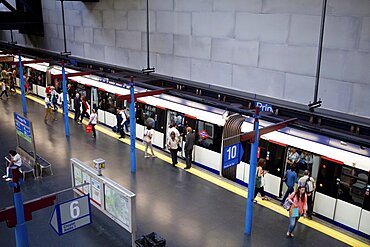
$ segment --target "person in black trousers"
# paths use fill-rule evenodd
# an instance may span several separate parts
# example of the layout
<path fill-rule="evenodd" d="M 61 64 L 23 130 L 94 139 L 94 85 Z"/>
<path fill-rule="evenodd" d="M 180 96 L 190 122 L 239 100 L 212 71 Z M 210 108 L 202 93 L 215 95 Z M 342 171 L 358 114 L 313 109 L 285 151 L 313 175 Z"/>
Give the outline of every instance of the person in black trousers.
<path fill-rule="evenodd" d="M 74 108 L 75 112 L 74 121 L 78 122 L 80 124 L 78 121 L 80 116 L 80 113 L 81 101 L 79 93 L 76 93 L 76 95 L 74 99 Z"/>
<path fill-rule="evenodd" d="M 177 156 L 179 140 L 176 136 L 175 132 L 173 130 L 170 134 L 170 138 L 169 136 L 167 143 L 167 147 L 169 150 L 171 154 L 172 161 L 172 165 L 174 166 L 178 163 L 177 160 Z"/>
<path fill-rule="evenodd" d="M 193 148 L 195 141 L 195 136 L 192 132 L 192 128 L 191 127 L 187 127 L 187 133 L 185 139 L 186 140 L 185 147 L 186 166 L 185 169 L 189 169 L 191 168 L 192 160 L 192 156 Z"/>

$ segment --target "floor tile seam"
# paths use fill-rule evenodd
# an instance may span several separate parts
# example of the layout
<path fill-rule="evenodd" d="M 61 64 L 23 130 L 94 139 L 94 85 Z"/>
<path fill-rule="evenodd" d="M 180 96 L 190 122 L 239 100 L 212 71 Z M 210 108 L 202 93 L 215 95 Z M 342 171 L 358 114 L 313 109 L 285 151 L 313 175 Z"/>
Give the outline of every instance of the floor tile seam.
<path fill-rule="evenodd" d="M 345 234 L 335 230 L 327 226 L 321 224 L 317 222 L 310 222 L 305 219 L 300 219 L 299 222 L 313 229 L 321 232 L 340 241 L 353 246 L 370 247 L 370 245 L 364 243 Z M 192 168 L 187 171 L 188 172 L 207 181 L 223 188 L 229 191 L 242 197 L 247 198 L 247 191 L 243 190 L 232 185 L 226 182 L 204 173 L 194 168 Z M 262 201 L 261 199 L 257 198 L 259 205 L 266 207 L 271 210 L 287 217 L 288 217 L 286 211 L 274 203 Z M 100 126 L 96 126 L 97 130 L 113 138 L 130 145 L 130 140 L 126 139 L 119 139 L 118 136 L 111 132 L 107 129 Z M 36 98 L 35 96 L 27 95 L 26 97 L 31 100 L 40 104 L 45 104 L 42 100 Z M 158 154 L 158 158 L 170 164 L 170 158 L 160 153 L 155 152 Z M 136 142 L 136 148 L 144 152 L 144 145 Z M 176 166 L 180 168 L 184 168 L 185 164 L 181 162 Z M 70 113 L 67 115 L 71 118 L 74 118 L 74 114 Z M 85 119 L 82 123 L 86 124 L 88 123 Z M 58 112 L 64 114 L 59 108 Z M 17 93 L 20 94 L 20 92 Z"/>

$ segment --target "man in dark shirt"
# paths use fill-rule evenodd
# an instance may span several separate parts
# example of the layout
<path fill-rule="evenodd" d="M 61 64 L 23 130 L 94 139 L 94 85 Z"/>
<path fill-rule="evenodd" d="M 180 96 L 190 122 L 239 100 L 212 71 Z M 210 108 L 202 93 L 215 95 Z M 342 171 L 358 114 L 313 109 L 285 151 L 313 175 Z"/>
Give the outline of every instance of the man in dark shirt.
<path fill-rule="evenodd" d="M 185 151 L 186 165 L 185 169 L 189 169 L 191 168 L 192 160 L 192 156 L 193 148 L 195 141 L 195 136 L 192 132 L 192 128 L 191 127 L 187 127 L 187 133 L 185 139 L 186 143 L 185 144 Z"/>
<path fill-rule="evenodd" d="M 74 108 L 75 112 L 74 121 L 78 122 L 80 124 L 78 121 L 80 116 L 80 113 L 81 101 L 79 93 L 76 93 L 76 95 L 74 99 Z"/>

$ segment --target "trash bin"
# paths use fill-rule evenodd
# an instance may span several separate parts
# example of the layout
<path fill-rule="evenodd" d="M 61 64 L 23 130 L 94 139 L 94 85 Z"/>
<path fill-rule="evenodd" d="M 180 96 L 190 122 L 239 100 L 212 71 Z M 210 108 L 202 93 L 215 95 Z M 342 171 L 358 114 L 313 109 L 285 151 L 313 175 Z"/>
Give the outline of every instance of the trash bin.
<path fill-rule="evenodd" d="M 165 247 L 166 245 L 166 240 L 156 233 L 154 232 L 151 233 L 147 235 L 144 235 L 135 241 L 137 247 Z"/>

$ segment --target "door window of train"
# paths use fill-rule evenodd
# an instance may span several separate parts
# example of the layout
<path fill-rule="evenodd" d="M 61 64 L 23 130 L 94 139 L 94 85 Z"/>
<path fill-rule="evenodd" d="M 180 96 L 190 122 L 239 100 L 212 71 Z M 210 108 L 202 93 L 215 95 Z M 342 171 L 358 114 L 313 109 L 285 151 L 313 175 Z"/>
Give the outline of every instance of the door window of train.
<path fill-rule="evenodd" d="M 196 122 L 197 120 L 195 118 L 191 117 L 185 115 L 184 124 L 184 128 L 185 126 L 183 134 L 185 135 L 187 132 L 186 128 L 189 127 L 191 127 L 194 133 L 195 130 L 196 132 Z"/>
<path fill-rule="evenodd" d="M 46 82 L 45 73 L 35 70 L 34 69 L 32 74 L 31 72 L 31 76 L 33 73 L 34 79 L 34 83 L 37 85 L 41 86 L 46 87 Z"/>
<path fill-rule="evenodd" d="M 198 120 L 196 130 L 196 145 L 219 153 L 221 152 L 222 129 L 222 127 L 217 125 Z"/>
<path fill-rule="evenodd" d="M 100 90 L 98 91 L 99 103 L 99 109 L 112 113 L 112 114 L 116 114 L 116 95 Z"/>
<path fill-rule="evenodd" d="M 181 136 L 184 132 L 184 118 L 185 120 L 184 114 L 169 110 L 168 109 L 167 118 L 167 126 L 169 126 L 171 124 L 176 123 L 178 131 L 180 131 L 179 132 Z"/>
<path fill-rule="evenodd" d="M 298 177 L 302 177 L 304 175 L 304 171 L 307 170 L 311 171 L 312 174 L 313 166 L 318 166 L 319 159 L 315 159 L 315 156 L 318 156 L 310 152 L 308 152 L 304 150 L 298 149 L 294 147 L 289 147 L 288 150 L 286 160 L 286 169 L 293 166 L 298 175 Z"/>
<path fill-rule="evenodd" d="M 368 173 L 359 169 L 347 166 L 343 166 L 340 178 L 340 183 L 338 193 L 338 199 L 342 200 L 355 205 L 362 207 L 364 202 L 366 190 L 367 190 L 368 177 Z"/>
<path fill-rule="evenodd" d="M 165 126 L 164 128 L 165 122 L 165 110 L 146 104 L 139 102 L 137 104 L 137 109 L 136 118 L 137 123 L 141 125 L 150 125 L 154 128 L 153 129 L 162 133 L 166 132 L 165 131 Z"/>
<path fill-rule="evenodd" d="M 284 161 L 286 150 L 286 146 L 277 144 L 272 142 L 268 142 L 268 147 L 265 158 L 266 160 L 266 164 L 265 171 L 266 169 L 269 173 L 278 177 L 283 177 L 284 173 L 284 168 L 283 170 L 284 165 Z"/>
<path fill-rule="evenodd" d="M 321 193 L 334 198 L 337 198 L 338 190 L 338 186 L 337 177 L 338 179 L 341 173 L 342 165 L 342 164 L 325 158 L 321 158 L 320 162 L 320 166 L 318 172 L 316 183 L 316 190 Z"/>

